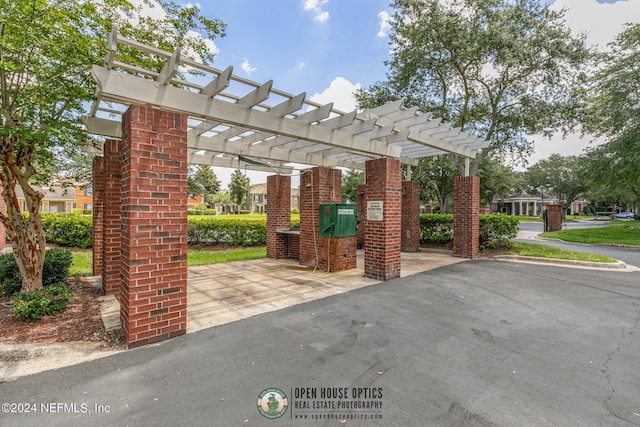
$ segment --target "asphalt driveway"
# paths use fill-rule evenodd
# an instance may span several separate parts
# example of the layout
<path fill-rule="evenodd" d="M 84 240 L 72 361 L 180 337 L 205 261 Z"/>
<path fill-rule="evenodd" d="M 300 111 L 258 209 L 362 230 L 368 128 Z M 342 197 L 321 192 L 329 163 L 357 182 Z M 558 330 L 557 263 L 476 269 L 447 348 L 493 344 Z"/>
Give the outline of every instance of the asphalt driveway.
<path fill-rule="evenodd" d="M 44 425 L 175 426 L 309 426 L 313 425 L 402 426 L 561 426 L 576 425 L 627 426 L 640 424 L 640 273 L 606 272 L 495 261 L 476 260 L 464 262 L 242 320 L 101 359 L 0 384 L 0 400 L 6 403 L 0 416 L 0 426 Z M 280 400 L 268 418 L 258 410 L 258 398 L 280 398 L 287 395 L 287 411 Z"/>

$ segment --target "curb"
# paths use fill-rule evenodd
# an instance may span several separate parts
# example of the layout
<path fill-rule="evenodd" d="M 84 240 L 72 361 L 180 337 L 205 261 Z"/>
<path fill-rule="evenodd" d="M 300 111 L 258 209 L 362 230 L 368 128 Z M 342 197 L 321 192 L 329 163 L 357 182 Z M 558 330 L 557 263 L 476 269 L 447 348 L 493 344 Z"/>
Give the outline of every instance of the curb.
<path fill-rule="evenodd" d="M 634 267 L 628 265 L 622 261 L 618 261 L 615 263 L 607 263 L 560 259 L 536 257 L 531 257 L 516 255 L 501 255 L 493 257 L 498 260 L 509 261 L 545 264 L 565 266 L 573 267 L 588 268 L 607 270 L 614 270 L 639 271 Z"/>

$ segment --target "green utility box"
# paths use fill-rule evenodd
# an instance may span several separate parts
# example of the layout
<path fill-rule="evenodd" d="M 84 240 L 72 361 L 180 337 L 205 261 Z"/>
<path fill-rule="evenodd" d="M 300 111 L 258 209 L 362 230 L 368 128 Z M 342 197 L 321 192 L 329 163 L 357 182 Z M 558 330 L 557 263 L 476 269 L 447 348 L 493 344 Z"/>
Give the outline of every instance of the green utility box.
<path fill-rule="evenodd" d="M 319 233 L 321 237 L 349 237 L 357 235 L 357 227 L 356 204 L 321 204 L 319 211 L 320 220 L 319 223 Z"/>

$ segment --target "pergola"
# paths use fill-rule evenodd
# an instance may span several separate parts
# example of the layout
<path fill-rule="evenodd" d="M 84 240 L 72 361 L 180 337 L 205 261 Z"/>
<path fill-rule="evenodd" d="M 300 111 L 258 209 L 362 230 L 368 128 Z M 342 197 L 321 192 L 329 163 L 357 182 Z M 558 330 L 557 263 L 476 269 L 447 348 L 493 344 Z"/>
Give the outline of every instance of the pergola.
<path fill-rule="evenodd" d="M 107 137 L 102 156 L 94 161 L 94 264 L 95 274 L 102 274 L 105 291 L 118 295 L 122 307 L 121 318 L 129 346 L 141 345 L 184 333 L 186 326 L 186 163 L 275 172 L 277 177 L 268 182 L 268 208 L 271 204 L 273 218 L 289 216 L 282 194 L 289 187 L 293 164 L 315 166 L 309 174 L 311 185 L 301 176 L 301 201 L 305 200 L 304 187 L 310 187 L 309 200 L 315 204 L 336 201 L 335 187 L 339 185 L 340 174 L 328 173 L 336 168 L 354 168 L 366 171 L 368 189 L 363 189 L 363 203 L 371 200 L 384 201 L 384 221 L 363 221 L 365 234 L 389 236 L 390 248 L 384 242 L 372 245 L 369 265 L 365 246 L 365 275 L 385 280 L 399 276 L 401 193 L 408 192 L 401 184 L 400 164 L 415 166 L 420 158 L 447 153 L 473 158 L 488 142 L 412 108 L 405 108 L 399 100 L 370 110 L 345 112 L 307 100 L 305 93 L 293 95 L 272 87 L 272 81 L 261 84 L 234 75 L 232 67 L 220 70 L 183 57 L 180 50 L 171 53 L 124 38 L 113 29 L 104 63 L 93 67 L 92 72 L 98 87 L 97 98 L 85 120 L 88 132 Z M 117 61 L 118 46 L 136 49 L 164 60 L 165 64 L 160 73 Z M 316 206 L 307 205 L 301 206 L 301 242 L 304 237 L 303 224 L 316 213 Z M 477 177 L 461 177 L 462 186 L 468 185 L 475 205 Z M 268 242 L 283 224 L 277 221 L 270 223 L 268 210 Z M 195 70 L 200 75 L 190 79 L 176 78 L 177 74 L 187 75 L 187 70 Z M 323 178 L 331 189 L 331 195 L 322 193 Z M 386 260 L 381 267 L 374 264 L 381 259 L 379 251 Z M 419 193 L 410 190 L 414 202 Z M 398 244 L 390 237 L 397 234 Z"/>

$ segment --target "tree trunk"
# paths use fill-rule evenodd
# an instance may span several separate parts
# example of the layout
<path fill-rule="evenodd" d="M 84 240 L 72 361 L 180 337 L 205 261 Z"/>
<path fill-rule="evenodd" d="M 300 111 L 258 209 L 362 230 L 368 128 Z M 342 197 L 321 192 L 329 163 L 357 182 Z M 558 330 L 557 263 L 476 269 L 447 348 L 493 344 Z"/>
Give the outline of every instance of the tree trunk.
<path fill-rule="evenodd" d="M 5 201 L 7 212 L 1 219 L 6 229 L 7 235 L 11 241 L 15 259 L 22 277 L 22 292 L 30 292 L 42 288 L 42 275 L 46 246 L 41 216 L 39 210 L 43 194 L 30 186 L 24 174 L 12 162 L 7 163 L 5 158 L 0 175 L 2 183 L 2 195 Z M 23 182 L 22 188 L 25 198 L 28 216 L 26 219 L 22 214 L 16 191 L 16 182 Z"/>

